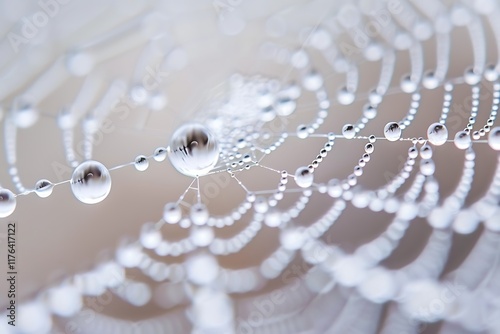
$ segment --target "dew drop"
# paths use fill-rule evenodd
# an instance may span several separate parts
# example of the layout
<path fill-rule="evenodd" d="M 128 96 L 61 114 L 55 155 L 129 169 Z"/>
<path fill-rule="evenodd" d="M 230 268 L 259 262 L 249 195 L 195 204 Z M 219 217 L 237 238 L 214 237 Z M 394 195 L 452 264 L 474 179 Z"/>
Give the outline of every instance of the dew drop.
<path fill-rule="evenodd" d="M 342 129 L 342 133 L 343 135 L 346 139 L 350 139 L 354 138 L 356 134 L 355 127 L 351 124 L 345 124 Z"/>
<path fill-rule="evenodd" d="M 398 123 L 394 122 L 390 122 L 385 125 L 384 130 L 384 135 L 387 140 L 392 141 L 396 141 L 400 139 L 402 131 Z"/>
<path fill-rule="evenodd" d="M 195 225 L 203 225 L 208 221 L 209 217 L 209 213 L 207 207 L 202 203 L 195 203 L 191 208 L 190 213 L 190 217 L 192 221 Z"/>
<path fill-rule="evenodd" d="M 154 152 L 154 160 L 158 162 L 160 162 L 164 161 L 167 156 L 167 152 L 166 148 L 162 147 L 158 147 Z"/>
<path fill-rule="evenodd" d="M 437 146 L 443 145 L 447 140 L 448 138 L 448 131 L 445 125 L 444 125 L 440 123 L 434 123 L 429 126 L 429 127 L 427 131 L 427 134 L 429 142 Z"/>
<path fill-rule="evenodd" d="M 134 162 L 134 164 L 135 168 L 139 171 L 146 171 L 149 166 L 149 161 L 146 156 L 142 155 L 138 155 L 140 156 L 137 156 Z"/>
<path fill-rule="evenodd" d="M 17 202 L 15 196 L 10 190 L 6 189 L 0 189 L 0 218 L 4 218 L 11 215 L 15 210 Z"/>
<path fill-rule="evenodd" d="M 111 177 L 107 168 L 99 162 L 91 160 L 87 160 L 76 167 L 74 171 L 70 182 L 72 191 L 75 197 L 82 202 L 88 204 L 92 204 L 99 203 L 107 197 L 111 188 Z"/>
<path fill-rule="evenodd" d="M 180 207 L 177 203 L 167 203 L 164 208 L 163 216 L 163 220 L 168 223 L 171 224 L 175 224 L 179 222 L 182 217 L 182 211 Z"/>
<path fill-rule="evenodd" d="M 495 150 L 500 150 L 500 127 L 494 127 L 490 132 L 488 138 L 488 142 L 489 146 Z"/>
<path fill-rule="evenodd" d="M 295 175 L 295 181 L 298 186 L 302 188 L 307 188 L 311 186 L 313 184 L 314 176 L 308 167 L 300 167 L 296 170 Z"/>
<path fill-rule="evenodd" d="M 464 150 L 470 147 L 471 143 L 471 139 L 469 133 L 465 131 L 460 131 L 458 132 L 457 132 L 454 138 L 454 143 L 458 149 Z"/>
<path fill-rule="evenodd" d="M 205 175 L 211 171 L 217 163 L 219 156 L 219 147 L 215 137 L 205 126 L 195 123 L 189 123 L 182 126 L 174 132 L 167 150 L 169 158 L 173 166 L 181 173 L 188 176 L 195 177 Z"/>
<path fill-rule="evenodd" d="M 35 192 L 39 197 L 44 198 L 45 198 L 51 195 L 53 191 L 54 186 L 49 180 L 43 179 L 37 182 L 35 186 Z"/>

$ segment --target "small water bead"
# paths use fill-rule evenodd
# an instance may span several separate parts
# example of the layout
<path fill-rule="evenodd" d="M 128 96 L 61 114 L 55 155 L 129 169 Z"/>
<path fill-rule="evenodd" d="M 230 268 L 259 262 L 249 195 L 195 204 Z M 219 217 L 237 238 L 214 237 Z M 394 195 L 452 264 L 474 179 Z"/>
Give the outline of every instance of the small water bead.
<path fill-rule="evenodd" d="M 281 223 L 282 213 L 274 208 L 266 213 L 264 220 L 265 224 L 270 227 L 278 227 Z"/>
<path fill-rule="evenodd" d="M 377 105 L 381 103 L 383 98 L 382 94 L 381 94 L 375 89 L 369 93 L 369 100 L 371 104 L 376 106 Z"/>
<path fill-rule="evenodd" d="M 6 189 L 0 188 L 0 218 L 4 218 L 10 216 L 15 210 L 17 202 L 15 196 L 10 190 Z"/>
<path fill-rule="evenodd" d="M 307 188 L 311 186 L 313 184 L 314 176 L 311 171 L 312 170 L 308 167 L 300 167 L 296 170 L 295 175 L 295 181 L 298 186 L 302 188 Z"/>
<path fill-rule="evenodd" d="M 368 138 L 370 143 L 372 143 L 372 144 L 376 142 L 376 138 L 375 135 L 370 135 Z"/>
<path fill-rule="evenodd" d="M 377 109 L 371 105 L 370 104 L 366 104 L 363 111 L 364 118 L 365 117 L 368 119 L 374 119 L 377 115 Z"/>
<path fill-rule="evenodd" d="M 500 127 L 494 127 L 490 132 L 488 138 L 488 142 L 489 146 L 495 150 L 499 151 L 500 149 Z"/>
<path fill-rule="evenodd" d="M 108 195 L 110 191 L 112 183 L 110 174 L 107 168 L 99 162 L 91 160 L 89 160 L 80 164 L 74 171 L 70 181 L 71 189 L 75 197 L 82 202 L 88 204 L 94 204 L 103 201 Z"/>
<path fill-rule="evenodd" d="M 322 76 L 316 71 L 314 70 L 305 75 L 302 81 L 302 84 L 305 89 L 311 91 L 315 91 L 320 89 L 323 85 L 323 80 Z"/>
<path fill-rule="evenodd" d="M 365 152 L 369 154 L 373 153 L 374 151 L 374 145 L 371 143 L 367 143 L 365 146 Z"/>
<path fill-rule="evenodd" d="M 428 159 L 432 158 L 433 152 L 431 146 L 430 147 L 427 143 L 420 148 L 420 155 L 422 159 Z"/>
<path fill-rule="evenodd" d="M 458 132 L 457 132 L 454 138 L 454 143 L 458 149 L 464 150 L 470 147 L 471 143 L 471 139 L 469 133 L 465 131 L 460 131 Z"/>
<path fill-rule="evenodd" d="M 12 111 L 13 119 L 15 125 L 20 128 L 27 128 L 31 127 L 38 121 L 39 117 L 39 113 L 38 109 L 33 106 L 29 104 L 26 104 Z"/>
<path fill-rule="evenodd" d="M 479 73 L 478 74 L 474 68 L 469 68 L 467 69 L 466 69 L 463 76 L 466 83 L 472 86 L 478 84 L 481 80 L 481 76 Z"/>
<path fill-rule="evenodd" d="M 353 103 L 355 99 L 355 93 L 347 89 L 347 87 L 343 87 L 339 89 L 337 93 L 337 100 L 340 104 L 345 105 L 349 105 Z"/>
<path fill-rule="evenodd" d="M 208 221 L 209 217 L 209 213 L 207 207 L 202 203 L 195 203 L 191 208 L 190 213 L 190 217 L 192 221 L 195 225 L 203 225 Z"/>
<path fill-rule="evenodd" d="M 351 124 L 345 124 L 342 129 L 342 133 L 343 135 L 346 139 L 350 139 L 354 138 L 356 134 L 355 127 Z"/>
<path fill-rule="evenodd" d="M 422 159 L 420 163 L 420 170 L 422 174 L 426 176 L 430 176 L 434 174 L 435 170 L 435 165 L 433 160 L 429 159 Z"/>
<path fill-rule="evenodd" d="M 296 102 L 293 100 L 289 98 L 283 98 L 279 99 L 275 106 L 275 108 L 277 115 L 282 116 L 288 116 L 292 114 L 296 109 Z"/>
<path fill-rule="evenodd" d="M 384 130 L 384 135 L 387 140 L 392 141 L 396 141 L 400 139 L 402 132 L 400 127 L 398 123 L 396 122 L 390 122 L 385 125 Z"/>
<path fill-rule="evenodd" d="M 35 186 L 35 192 L 39 197 L 44 198 L 45 198 L 51 195 L 53 191 L 54 186 L 49 180 L 43 179 L 37 182 Z"/>
<path fill-rule="evenodd" d="M 209 129 L 202 125 L 197 123 L 189 123 L 182 126 L 173 133 L 170 144 L 167 150 L 169 158 L 173 166 L 181 173 L 188 176 L 195 177 L 205 175 L 211 171 L 217 163 L 219 156 L 219 146 L 214 136 Z"/>
<path fill-rule="evenodd" d="M 496 65 L 492 64 L 486 67 L 484 74 L 485 79 L 488 81 L 493 82 L 497 80 L 499 76 L 499 74 L 496 68 Z"/>
<path fill-rule="evenodd" d="M 416 147 L 414 146 L 413 146 L 408 149 L 408 154 L 409 158 L 414 159 L 416 159 L 418 155 L 418 151 Z"/>
<path fill-rule="evenodd" d="M 434 72 L 430 71 L 425 74 L 422 82 L 423 86 L 428 89 L 434 89 L 438 87 L 440 82 L 439 83 L 439 79 L 436 77 Z"/>
<path fill-rule="evenodd" d="M 154 223 L 149 222 L 149 223 L 144 224 L 141 229 L 140 237 L 140 241 L 143 247 L 147 249 L 153 249 L 159 246 L 161 242 L 163 239 L 160 231 Z"/>
<path fill-rule="evenodd" d="M 167 149 L 163 147 L 158 147 L 154 152 L 154 160 L 158 162 L 161 162 L 165 160 L 167 156 Z"/>
<path fill-rule="evenodd" d="M 177 203 L 167 203 L 164 208 L 163 215 L 163 220 L 168 223 L 171 224 L 175 224 L 179 222 L 182 217 L 182 211 L 180 207 Z"/>
<path fill-rule="evenodd" d="M 428 127 L 427 134 L 429 142 L 437 146 L 443 145 L 447 141 L 448 137 L 448 131 L 445 125 L 440 123 L 433 123 Z"/>
<path fill-rule="evenodd" d="M 136 157 L 134 163 L 135 168 L 139 171 L 146 171 L 149 166 L 149 161 L 146 156 L 142 155 L 140 155 Z"/>
<path fill-rule="evenodd" d="M 400 86 L 402 91 L 406 93 L 411 93 L 415 92 L 418 87 L 418 84 L 414 81 L 412 79 L 409 75 L 402 78 Z"/>
<path fill-rule="evenodd" d="M 299 125 L 296 130 L 297 136 L 298 138 L 303 139 L 307 138 L 309 135 L 308 126 L 304 125 Z"/>

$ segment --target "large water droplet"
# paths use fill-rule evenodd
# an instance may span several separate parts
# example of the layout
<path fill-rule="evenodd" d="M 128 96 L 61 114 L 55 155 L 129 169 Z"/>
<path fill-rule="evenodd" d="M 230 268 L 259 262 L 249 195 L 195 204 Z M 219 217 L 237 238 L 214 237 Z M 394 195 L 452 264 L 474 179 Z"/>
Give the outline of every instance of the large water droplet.
<path fill-rule="evenodd" d="M 313 184 L 314 176 L 311 172 L 308 167 L 300 167 L 296 170 L 295 177 L 295 181 L 299 187 L 303 188 L 307 188 L 309 187 Z"/>
<path fill-rule="evenodd" d="M 447 140 L 448 138 L 448 131 L 445 125 L 444 125 L 440 123 L 434 123 L 429 126 L 429 127 L 427 131 L 427 134 L 429 142 L 437 146 L 443 145 Z"/>
<path fill-rule="evenodd" d="M 400 139 L 402 131 L 398 123 L 394 122 L 390 122 L 385 125 L 384 130 L 384 135 L 387 140 L 392 141 L 396 141 Z"/>
<path fill-rule="evenodd" d="M 27 104 L 17 109 L 13 110 L 13 119 L 16 126 L 20 128 L 28 128 L 34 125 L 38 121 L 39 117 L 39 112 L 34 106 Z"/>
<path fill-rule="evenodd" d="M 435 170 L 435 165 L 433 160 L 429 159 L 422 159 L 420 163 L 420 170 L 422 174 L 426 176 L 430 176 L 434 174 Z"/>
<path fill-rule="evenodd" d="M 488 141 L 488 143 L 492 149 L 493 148 L 495 150 L 500 150 L 500 127 L 494 127 L 489 134 Z"/>
<path fill-rule="evenodd" d="M 72 191 L 76 198 L 82 202 L 88 204 L 93 204 L 103 201 L 108 195 L 111 188 L 111 177 L 108 170 L 104 165 L 96 161 L 91 160 L 81 163 L 74 171 L 70 182 Z"/>
<path fill-rule="evenodd" d="M 219 156 L 219 147 L 214 135 L 203 125 L 195 123 L 190 123 L 182 126 L 175 131 L 171 139 L 170 145 L 167 149 L 169 158 L 172 164 L 179 172 L 188 176 L 195 177 L 205 175 L 211 171 L 217 163 Z"/>
<path fill-rule="evenodd" d="M 4 218 L 12 214 L 15 210 L 17 201 L 16 202 L 16 198 L 14 195 L 10 190 L 6 189 L 0 189 L 0 218 Z"/>
<path fill-rule="evenodd" d="M 349 105 L 353 103 L 355 99 L 355 94 L 351 91 L 346 88 L 347 87 L 343 87 L 337 91 L 337 99 L 340 104 L 345 105 Z"/>

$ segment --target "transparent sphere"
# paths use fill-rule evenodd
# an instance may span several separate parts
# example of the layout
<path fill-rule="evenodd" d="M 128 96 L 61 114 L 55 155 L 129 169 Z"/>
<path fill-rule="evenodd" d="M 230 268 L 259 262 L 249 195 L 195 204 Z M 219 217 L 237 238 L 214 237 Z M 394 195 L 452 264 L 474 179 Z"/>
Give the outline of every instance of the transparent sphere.
<path fill-rule="evenodd" d="M 197 203 L 192 206 L 190 211 L 190 215 L 192 222 L 196 225 L 203 225 L 208 221 L 209 217 L 209 213 L 207 207 L 203 204 L 201 203 Z"/>
<path fill-rule="evenodd" d="M 347 87 L 343 87 L 337 91 L 337 99 L 340 104 L 345 105 L 349 105 L 353 103 L 355 99 L 355 94 L 347 89 Z"/>
<path fill-rule="evenodd" d="M 471 139 L 469 133 L 465 131 L 461 131 L 457 132 L 454 138 L 454 143 L 456 147 L 462 150 L 464 150 L 470 147 L 471 143 Z"/>
<path fill-rule="evenodd" d="M 400 127 L 398 123 L 396 122 L 390 122 L 385 125 L 384 130 L 384 135 L 387 140 L 392 141 L 396 141 L 400 139 L 402 132 Z"/>
<path fill-rule="evenodd" d="M 418 84 L 412 80 L 413 79 L 409 76 L 406 76 L 402 78 L 400 85 L 402 91 L 406 93 L 411 93 L 415 92 L 418 87 Z"/>
<path fill-rule="evenodd" d="M 74 315 L 81 310 L 83 304 L 82 297 L 80 293 L 76 287 L 69 285 L 53 288 L 47 292 L 47 303 L 51 312 L 59 316 L 64 317 L 70 317 Z"/>
<path fill-rule="evenodd" d="M 295 177 L 295 181 L 298 186 L 302 188 L 307 188 L 311 186 L 313 184 L 314 176 L 311 172 L 308 167 L 300 167 L 296 170 Z"/>
<path fill-rule="evenodd" d="M 422 174 L 426 176 L 430 176 L 434 174 L 435 170 L 435 165 L 432 159 L 422 159 L 420 163 L 420 170 Z"/>
<path fill-rule="evenodd" d="M 427 72 L 424 77 L 422 83 L 425 88 L 430 89 L 434 89 L 438 87 L 440 83 L 439 79 L 435 76 L 434 72 Z"/>
<path fill-rule="evenodd" d="M 167 156 L 167 152 L 166 148 L 162 147 L 158 147 L 154 152 L 154 157 L 153 157 L 155 161 L 160 162 L 164 161 Z"/>
<path fill-rule="evenodd" d="M 182 217 L 182 211 L 180 207 L 177 203 L 167 203 L 164 208 L 163 217 L 163 218 L 167 223 L 171 224 L 175 224 L 179 222 Z"/>
<path fill-rule="evenodd" d="M 138 155 L 140 156 L 137 156 L 134 162 L 134 164 L 135 168 L 139 171 L 146 171 L 149 166 L 149 161 L 146 156 L 142 155 Z"/>
<path fill-rule="evenodd" d="M 4 218 L 11 215 L 15 210 L 17 201 L 16 202 L 16 198 L 14 195 L 10 190 L 6 189 L 0 189 L 0 218 Z"/>
<path fill-rule="evenodd" d="M 345 124 L 342 129 L 342 133 L 343 135 L 346 139 L 350 139 L 354 138 L 356 134 L 355 127 L 351 124 Z"/>
<path fill-rule="evenodd" d="M 99 162 L 91 160 L 87 160 L 76 167 L 70 181 L 72 191 L 75 197 L 82 202 L 88 204 L 94 204 L 103 201 L 109 194 L 111 187 L 111 177 L 107 168 Z"/>
<path fill-rule="evenodd" d="M 445 125 L 444 125 L 440 123 L 434 123 L 429 126 L 429 127 L 427 131 L 427 134 L 429 142 L 437 146 L 443 145 L 447 140 L 448 138 L 448 131 Z"/>
<path fill-rule="evenodd" d="M 35 186 L 35 192 L 39 197 L 44 198 L 45 198 L 51 195 L 53 191 L 54 186 L 49 180 L 43 179 L 37 182 Z"/>
<path fill-rule="evenodd" d="M 217 163 L 219 156 L 219 147 L 214 135 L 203 125 L 195 123 L 189 123 L 182 126 L 174 132 L 167 150 L 170 161 L 175 168 L 181 173 L 188 176 L 195 177 L 205 175 L 211 171 Z"/>
<path fill-rule="evenodd" d="M 500 150 L 500 127 L 496 127 L 492 129 L 489 134 L 488 141 L 489 146 L 495 150 Z"/>
<path fill-rule="evenodd" d="M 34 125 L 38 121 L 39 117 L 39 111 L 33 105 L 27 104 L 13 111 L 13 119 L 16 126 L 20 128 L 28 128 Z"/>

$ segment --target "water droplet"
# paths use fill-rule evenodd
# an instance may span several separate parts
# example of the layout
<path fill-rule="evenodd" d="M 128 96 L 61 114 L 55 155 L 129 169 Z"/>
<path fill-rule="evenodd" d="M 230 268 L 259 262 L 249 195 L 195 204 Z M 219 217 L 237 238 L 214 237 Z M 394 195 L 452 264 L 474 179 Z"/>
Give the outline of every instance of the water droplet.
<path fill-rule="evenodd" d="M 370 143 L 367 143 L 365 146 L 365 152 L 369 154 L 373 153 L 374 151 L 374 145 Z"/>
<path fill-rule="evenodd" d="M 469 133 L 465 131 L 461 131 L 457 132 L 454 138 L 454 144 L 455 144 L 457 148 L 464 150 L 470 147 L 471 143 L 471 139 Z"/>
<path fill-rule="evenodd" d="M 500 150 L 500 127 L 494 127 L 489 134 L 488 141 L 489 146 L 495 150 Z"/>
<path fill-rule="evenodd" d="M 350 139 L 354 138 L 356 134 L 355 127 L 351 124 L 345 124 L 342 129 L 342 133 L 343 135 L 346 139 Z"/>
<path fill-rule="evenodd" d="M 406 93 L 412 93 L 416 91 L 417 87 L 418 87 L 416 82 L 413 81 L 409 75 L 402 78 L 400 86 L 401 86 L 401 90 Z"/>
<path fill-rule="evenodd" d="M 74 171 L 70 182 L 72 191 L 75 197 L 82 202 L 88 204 L 92 204 L 99 203 L 107 197 L 111 188 L 111 177 L 107 168 L 99 162 L 91 160 L 89 160 L 80 164 Z"/>
<path fill-rule="evenodd" d="M 431 146 L 430 146 L 426 144 L 422 146 L 420 150 L 420 155 L 422 159 L 428 159 L 432 158 L 433 152 Z"/>
<path fill-rule="evenodd" d="M 337 99 L 340 104 L 345 105 L 349 105 L 353 103 L 355 99 L 355 94 L 349 90 L 348 91 L 347 87 L 343 87 L 337 91 Z"/>
<path fill-rule="evenodd" d="M 179 222 L 182 217 L 182 211 L 180 207 L 177 203 L 167 203 L 164 208 L 163 216 L 163 220 L 168 223 L 171 224 L 175 224 Z"/>
<path fill-rule="evenodd" d="M 35 186 L 35 192 L 39 197 L 44 198 L 45 198 L 51 195 L 53 191 L 54 186 L 49 180 L 43 179 L 37 182 Z"/>
<path fill-rule="evenodd" d="M 385 125 L 384 130 L 384 135 L 387 140 L 392 141 L 396 141 L 400 139 L 402 131 L 398 123 L 394 122 L 390 122 Z"/>
<path fill-rule="evenodd" d="M 370 104 L 366 104 L 363 111 L 363 115 L 368 119 L 374 119 L 377 115 L 377 109 L 371 105 Z"/>
<path fill-rule="evenodd" d="M 195 225 L 203 225 L 208 221 L 209 217 L 209 213 L 207 207 L 202 203 L 195 203 L 191 208 L 190 213 L 190 217 L 192 221 Z"/>
<path fill-rule="evenodd" d="M 430 176 L 434 174 L 435 170 L 435 165 L 433 160 L 429 159 L 422 159 L 420 163 L 420 170 L 422 174 L 426 176 Z"/>
<path fill-rule="evenodd" d="M 160 231 L 154 223 L 150 222 L 149 222 L 142 225 L 140 235 L 140 241 L 143 247 L 147 249 L 153 249 L 159 246 L 159 245 L 163 239 Z"/>
<path fill-rule="evenodd" d="M 473 68 L 469 68 L 465 71 L 464 75 L 464 79 L 467 84 L 472 85 L 476 85 L 481 79 L 481 75 L 479 75 Z"/>
<path fill-rule="evenodd" d="M 146 156 L 142 155 L 140 155 L 136 157 L 134 163 L 135 168 L 139 171 L 146 171 L 149 166 L 149 161 Z"/>
<path fill-rule="evenodd" d="M 20 128 L 28 128 L 34 125 L 38 121 L 39 117 L 39 112 L 36 108 L 29 104 L 26 104 L 13 111 L 13 119 L 16 126 Z"/>
<path fill-rule="evenodd" d="M 304 139 L 308 137 L 309 136 L 308 127 L 305 125 L 299 125 L 297 128 L 296 133 L 297 131 L 297 137 L 301 139 Z"/>
<path fill-rule="evenodd" d="M 279 99 L 275 106 L 276 113 L 280 116 L 288 116 L 290 115 L 295 111 L 296 107 L 296 102 L 293 100 L 289 98 L 283 98 Z"/>
<path fill-rule="evenodd" d="M 275 209 L 271 210 L 266 213 L 264 221 L 267 226 L 272 227 L 278 227 L 281 223 L 281 212 Z"/>
<path fill-rule="evenodd" d="M 295 175 L 295 181 L 298 186 L 302 188 L 307 188 L 311 186 L 313 184 L 314 176 L 308 167 L 300 167 L 296 170 Z"/>
<path fill-rule="evenodd" d="M 164 161 L 167 156 L 167 149 L 163 147 L 158 147 L 154 152 L 154 160 L 158 162 L 160 162 Z"/>
<path fill-rule="evenodd" d="M 439 81 L 437 77 L 435 76 L 434 72 L 429 72 L 425 74 L 425 75 L 422 83 L 425 88 L 430 89 L 434 89 L 438 87 L 439 85 Z"/>
<path fill-rule="evenodd" d="M 434 123 L 429 126 L 429 127 L 427 131 L 427 134 L 429 142 L 437 146 L 443 145 L 447 140 L 448 138 L 448 131 L 445 125 L 440 123 Z"/>
<path fill-rule="evenodd" d="M 15 210 L 16 206 L 17 203 L 16 198 L 12 192 L 10 190 L 6 189 L 0 189 L 0 218 L 4 218 L 11 215 Z"/>
<path fill-rule="evenodd" d="M 311 91 L 316 91 L 320 89 L 323 85 L 323 79 L 320 74 L 316 71 L 312 70 L 314 71 L 309 72 L 303 79 L 302 84 L 305 89 Z"/>
<path fill-rule="evenodd" d="M 418 154 L 418 151 L 416 147 L 414 146 L 413 146 L 409 148 L 408 153 L 409 158 L 413 159 L 417 158 Z"/>
<path fill-rule="evenodd" d="M 203 125 L 194 123 L 190 123 L 182 126 L 175 131 L 171 139 L 170 145 L 167 149 L 169 158 L 173 166 L 181 173 L 193 177 L 205 175 L 211 171 L 217 163 L 219 156 L 219 147 L 214 135 Z"/>

